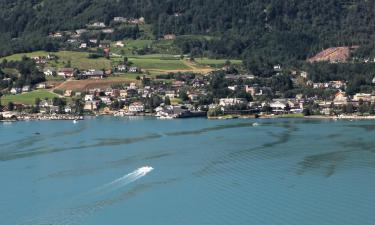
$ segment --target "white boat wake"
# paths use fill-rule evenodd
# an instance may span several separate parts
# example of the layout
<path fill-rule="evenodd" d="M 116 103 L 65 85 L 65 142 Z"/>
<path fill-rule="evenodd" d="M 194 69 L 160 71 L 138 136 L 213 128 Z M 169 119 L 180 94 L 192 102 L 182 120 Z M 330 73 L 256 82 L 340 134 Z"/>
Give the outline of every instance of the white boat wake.
<path fill-rule="evenodd" d="M 111 204 L 111 199 L 107 200 L 96 200 L 90 204 L 82 204 L 82 206 L 76 208 L 61 210 L 61 209 L 56 212 L 50 212 L 48 216 L 39 217 L 25 221 L 26 222 L 20 223 L 23 225 L 68 225 L 77 224 L 85 218 L 99 210 L 103 209 L 106 206 Z M 109 183 L 103 185 L 95 189 L 88 194 L 97 196 L 104 193 L 108 193 L 119 189 L 143 177 L 155 169 L 152 167 L 146 166 L 137 169 L 134 171 Z M 86 197 L 93 197 L 91 196 L 80 196 L 82 197 L 81 201 L 84 201 Z"/>
<path fill-rule="evenodd" d="M 146 167 L 142 167 L 122 177 L 117 179 L 94 190 L 95 193 L 110 192 L 114 191 L 123 187 L 126 185 L 131 183 L 141 178 L 146 175 L 154 169 L 154 168 L 147 166 Z"/>

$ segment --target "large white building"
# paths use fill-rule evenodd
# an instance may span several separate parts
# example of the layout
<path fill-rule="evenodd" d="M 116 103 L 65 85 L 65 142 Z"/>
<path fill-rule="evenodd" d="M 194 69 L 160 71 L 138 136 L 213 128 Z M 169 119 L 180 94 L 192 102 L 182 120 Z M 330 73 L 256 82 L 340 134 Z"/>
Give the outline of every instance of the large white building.
<path fill-rule="evenodd" d="M 222 106 L 230 106 L 242 104 L 247 104 L 247 100 L 243 98 L 223 98 L 221 99 L 220 100 L 219 105 Z"/>
<path fill-rule="evenodd" d="M 132 103 L 129 107 L 129 110 L 127 110 L 131 113 L 140 113 L 145 111 L 145 107 L 143 103 L 138 102 L 134 102 L 136 103 Z"/>

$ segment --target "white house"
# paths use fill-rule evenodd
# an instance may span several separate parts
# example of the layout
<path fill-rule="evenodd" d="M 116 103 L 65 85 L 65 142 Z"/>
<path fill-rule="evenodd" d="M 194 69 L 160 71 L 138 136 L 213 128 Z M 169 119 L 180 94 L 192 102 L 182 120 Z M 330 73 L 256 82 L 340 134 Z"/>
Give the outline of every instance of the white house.
<path fill-rule="evenodd" d="M 87 43 L 81 43 L 80 47 L 78 48 L 87 48 Z"/>
<path fill-rule="evenodd" d="M 242 104 L 247 104 L 247 100 L 242 98 L 222 98 L 224 99 L 220 99 L 219 104 L 221 106 L 230 106 Z"/>
<path fill-rule="evenodd" d="M 129 107 L 129 112 L 132 113 L 139 113 L 144 112 L 145 108 L 144 104 L 139 102 L 134 102 L 136 103 L 132 103 Z"/>
<path fill-rule="evenodd" d="M 166 91 L 165 94 L 166 97 L 171 98 L 175 98 L 176 96 L 176 95 L 175 91 Z"/>
<path fill-rule="evenodd" d="M 85 101 L 93 101 L 94 99 L 94 95 L 85 95 Z"/>
<path fill-rule="evenodd" d="M 96 101 L 86 101 L 84 106 L 84 110 L 91 110 L 89 111 L 96 110 L 97 108 L 97 106 L 98 102 Z"/>
<path fill-rule="evenodd" d="M 125 46 L 123 42 L 121 41 L 117 41 L 115 45 L 117 47 L 121 47 L 121 48 Z"/>
<path fill-rule="evenodd" d="M 26 85 L 22 87 L 22 92 L 29 92 L 31 89 L 29 85 Z"/>
<path fill-rule="evenodd" d="M 70 106 L 66 106 L 64 109 L 64 112 L 67 113 L 71 113 L 72 112 L 72 108 Z"/>
<path fill-rule="evenodd" d="M 285 110 L 286 106 L 287 108 L 287 103 L 282 101 L 273 101 L 275 102 L 271 102 L 270 105 L 270 107 L 274 110 L 272 111 Z"/>
<path fill-rule="evenodd" d="M 138 68 L 136 67 L 130 67 L 129 70 L 129 72 L 133 73 L 137 73 L 138 72 Z"/>
<path fill-rule="evenodd" d="M 353 98 L 354 101 L 360 101 L 362 98 L 362 101 L 369 102 L 371 102 L 372 98 L 372 95 L 370 94 L 360 93 L 358 93 L 354 95 Z"/>
<path fill-rule="evenodd" d="M 45 68 L 43 72 L 45 76 L 53 76 L 56 72 L 57 71 L 53 68 Z"/>
<path fill-rule="evenodd" d="M 23 90 L 20 88 L 12 88 L 10 92 L 12 94 L 17 94 L 21 92 Z"/>
<path fill-rule="evenodd" d="M 122 72 L 126 72 L 127 68 L 126 65 L 118 65 L 117 68 L 118 71 Z"/>

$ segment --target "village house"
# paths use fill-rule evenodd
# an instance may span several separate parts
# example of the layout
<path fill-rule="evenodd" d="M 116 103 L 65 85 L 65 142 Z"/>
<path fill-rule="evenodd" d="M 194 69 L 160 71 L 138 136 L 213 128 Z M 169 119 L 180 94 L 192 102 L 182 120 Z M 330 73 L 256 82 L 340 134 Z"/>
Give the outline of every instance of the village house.
<path fill-rule="evenodd" d="M 126 23 L 127 21 L 127 19 L 123 17 L 114 17 L 113 20 L 115 22 Z"/>
<path fill-rule="evenodd" d="M 113 30 L 115 29 L 109 28 L 105 29 L 102 29 L 101 32 L 105 34 L 111 34 L 115 31 Z"/>
<path fill-rule="evenodd" d="M 94 95 L 92 94 L 89 94 L 85 95 L 85 96 L 84 100 L 87 101 L 93 101 L 94 99 Z"/>
<path fill-rule="evenodd" d="M 10 93 L 14 95 L 20 93 L 21 93 L 22 89 L 20 88 L 12 88 L 10 91 Z"/>
<path fill-rule="evenodd" d="M 282 68 L 280 64 L 276 65 L 274 65 L 273 69 L 274 67 L 274 71 L 279 72 L 283 71 L 282 70 Z"/>
<path fill-rule="evenodd" d="M 189 97 L 190 101 L 194 101 L 192 102 L 197 101 L 199 100 L 199 95 L 194 93 L 192 93 L 188 95 L 188 99 Z"/>
<path fill-rule="evenodd" d="M 88 70 L 90 71 L 86 71 L 81 75 L 87 78 L 96 79 L 103 79 L 105 75 L 103 71 L 99 70 Z"/>
<path fill-rule="evenodd" d="M 22 87 L 22 92 L 30 92 L 31 91 L 31 87 L 28 85 L 26 85 Z"/>
<path fill-rule="evenodd" d="M 115 45 L 116 47 L 120 47 L 123 48 L 125 46 L 123 42 L 121 41 L 117 41 Z"/>
<path fill-rule="evenodd" d="M 270 94 L 272 93 L 272 89 L 268 87 L 263 87 L 253 86 L 245 85 L 245 89 L 246 93 L 252 94 L 250 95 L 253 96 L 261 96 L 265 95 Z"/>
<path fill-rule="evenodd" d="M 171 90 L 167 91 L 165 91 L 165 96 L 171 99 L 175 98 L 176 96 L 176 95 L 175 91 Z"/>
<path fill-rule="evenodd" d="M 239 88 L 238 87 L 237 85 L 232 85 L 234 86 L 228 86 L 228 89 L 234 91 L 235 91 Z"/>
<path fill-rule="evenodd" d="M 131 89 L 136 90 L 137 88 L 136 83 L 132 82 L 132 84 L 131 82 L 128 88 L 129 89 Z"/>
<path fill-rule="evenodd" d="M 176 39 L 176 35 L 174 34 L 167 34 L 165 35 L 164 36 L 164 40 L 175 40 Z"/>
<path fill-rule="evenodd" d="M 116 69 L 118 70 L 116 71 L 122 72 L 126 72 L 127 70 L 127 66 L 125 65 L 118 65 Z"/>
<path fill-rule="evenodd" d="M 339 91 L 334 97 L 333 103 L 335 104 L 333 105 L 346 105 L 348 102 L 348 98 L 345 92 Z"/>
<path fill-rule="evenodd" d="M 67 42 L 71 44 L 73 44 L 78 42 L 78 39 L 72 38 L 70 39 L 68 39 Z"/>
<path fill-rule="evenodd" d="M 79 48 L 84 49 L 88 47 L 87 43 L 81 43 L 79 47 Z"/>
<path fill-rule="evenodd" d="M 334 88 L 337 89 L 346 89 L 346 85 L 347 86 L 345 81 L 330 81 L 328 87 Z"/>
<path fill-rule="evenodd" d="M 87 32 L 87 29 L 78 29 L 74 32 L 76 32 L 76 34 L 80 36 L 81 35 Z"/>
<path fill-rule="evenodd" d="M 71 97 L 72 95 L 72 90 L 65 90 L 64 95 L 64 97 Z"/>
<path fill-rule="evenodd" d="M 145 111 L 145 107 L 143 103 L 139 102 L 135 102 L 135 103 L 130 104 L 128 110 L 131 113 L 141 113 Z"/>
<path fill-rule="evenodd" d="M 373 98 L 374 97 L 370 94 L 360 93 L 358 93 L 353 96 L 353 101 L 357 101 L 358 103 L 358 101 L 371 102 Z"/>
<path fill-rule="evenodd" d="M 238 105 L 243 104 L 247 104 L 247 100 L 243 98 L 222 98 L 221 100 L 220 98 L 219 105 L 224 107 Z"/>
<path fill-rule="evenodd" d="M 254 75 L 250 74 L 245 74 L 237 75 L 233 74 L 229 74 L 225 76 L 225 79 L 234 80 L 252 80 L 256 78 Z"/>
<path fill-rule="evenodd" d="M 104 22 L 95 22 L 91 24 L 86 25 L 89 27 L 94 28 L 105 28 L 106 26 Z"/>
<path fill-rule="evenodd" d="M 130 73 L 135 73 L 139 72 L 139 71 L 138 67 L 130 67 L 129 70 Z"/>
<path fill-rule="evenodd" d="M 84 106 L 84 110 L 93 111 L 98 109 L 98 101 L 86 101 Z"/>
<path fill-rule="evenodd" d="M 113 102 L 112 101 L 109 96 L 102 96 L 98 98 L 102 101 L 101 102 L 107 105 L 109 105 Z"/>
<path fill-rule="evenodd" d="M 64 112 L 70 114 L 68 113 L 72 113 L 72 108 L 69 106 L 65 106 L 64 111 Z"/>
<path fill-rule="evenodd" d="M 62 69 L 58 70 L 57 74 L 58 76 L 62 76 L 66 78 L 73 77 L 74 77 L 76 72 L 75 69 L 71 68 L 60 68 Z"/>
<path fill-rule="evenodd" d="M 36 85 L 36 89 L 46 89 L 47 87 L 46 83 L 40 83 Z"/>
<path fill-rule="evenodd" d="M 93 44 L 97 44 L 98 42 L 98 40 L 96 39 L 89 39 L 89 42 Z"/>
<path fill-rule="evenodd" d="M 308 73 L 304 71 L 301 71 L 300 74 L 301 77 L 305 79 L 309 78 L 308 77 Z"/>
<path fill-rule="evenodd" d="M 127 97 L 127 90 L 120 90 L 120 97 Z"/>
<path fill-rule="evenodd" d="M 269 105 L 272 109 L 272 111 L 276 113 L 285 112 L 286 108 L 287 108 L 288 104 L 285 100 L 278 100 L 274 99 Z"/>
<path fill-rule="evenodd" d="M 114 89 L 109 88 L 105 90 L 104 94 L 107 96 L 112 96 L 113 90 Z"/>
<path fill-rule="evenodd" d="M 52 76 L 56 75 L 56 69 L 52 68 L 45 68 L 43 71 L 44 75 L 47 76 Z"/>

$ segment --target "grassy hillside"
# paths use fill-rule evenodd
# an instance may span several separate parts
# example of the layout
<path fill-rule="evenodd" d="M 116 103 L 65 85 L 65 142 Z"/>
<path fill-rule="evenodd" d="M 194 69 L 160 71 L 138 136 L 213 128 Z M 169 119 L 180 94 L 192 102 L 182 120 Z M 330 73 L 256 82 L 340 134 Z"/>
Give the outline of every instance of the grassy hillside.
<path fill-rule="evenodd" d="M 88 58 L 89 53 L 84 52 L 62 51 L 51 53 L 59 57 L 56 61 L 54 60 L 47 63 L 46 67 L 52 67 L 61 68 L 66 67 L 70 61 L 71 67 L 78 68 L 83 70 L 92 69 L 99 69 L 97 70 L 106 69 L 111 69 L 111 61 L 107 59 L 103 58 L 93 59 Z M 25 53 L 21 53 L 1 58 L 1 60 L 6 59 L 9 61 L 17 61 L 21 60 L 23 56 L 31 57 L 42 56 L 47 56 L 49 52 L 41 51 L 35 51 L 37 52 Z"/>
<path fill-rule="evenodd" d="M 40 98 L 42 100 L 47 98 L 50 99 L 51 99 L 58 96 L 57 95 L 53 93 L 43 90 L 39 90 L 37 91 L 33 91 L 31 92 L 14 95 L 5 95 L 1 97 L 1 100 L 2 104 L 6 105 L 9 102 L 17 103 L 22 104 L 31 105 L 35 104 L 35 100 L 36 98 Z"/>

